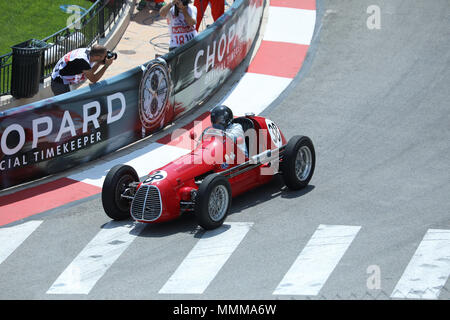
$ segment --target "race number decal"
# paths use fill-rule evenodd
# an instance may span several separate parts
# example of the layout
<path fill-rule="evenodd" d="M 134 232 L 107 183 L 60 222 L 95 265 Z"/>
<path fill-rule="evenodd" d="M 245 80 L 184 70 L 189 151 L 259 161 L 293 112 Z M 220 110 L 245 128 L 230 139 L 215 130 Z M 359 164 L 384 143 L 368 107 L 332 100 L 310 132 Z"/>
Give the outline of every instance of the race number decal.
<path fill-rule="evenodd" d="M 278 127 L 275 123 L 268 119 L 265 120 L 268 128 L 268 130 L 272 140 L 276 147 L 278 147 L 278 148 L 282 146 L 282 140 L 281 133 Z"/>
<path fill-rule="evenodd" d="M 163 180 L 167 177 L 167 172 L 163 170 L 159 170 L 152 172 L 147 178 L 144 182 L 147 183 L 151 183 Z"/>
<path fill-rule="evenodd" d="M 182 34 L 178 35 L 174 34 L 174 37 L 173 35 L 176 44 L 178 45 L 176 46 L 180 46 L 184 44 L 194 38 L 194 35 L 192 34 Z"/>

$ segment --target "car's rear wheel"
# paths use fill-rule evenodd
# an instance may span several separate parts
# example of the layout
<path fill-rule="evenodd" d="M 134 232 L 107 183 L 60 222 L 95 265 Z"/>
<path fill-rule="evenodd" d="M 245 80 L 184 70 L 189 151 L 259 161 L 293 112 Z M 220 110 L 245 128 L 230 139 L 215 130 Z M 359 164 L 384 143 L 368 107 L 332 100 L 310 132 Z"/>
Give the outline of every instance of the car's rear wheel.
<path fill-rule="evenodd" d="M 196 197 L 195 212 L 199 225 L 206 230 L 214 229 L 222 225 L 228 213 L 231 206 L 231 201 L 232 197 L 230 184 L 225 177 L 215 174 L 211 174 L 204 179 L 200 186 Z"/>
<path fill-rule="evenodd" d="M 283 160 L 280 165 L 285 184 L 291 189 L 296 190 L 306 187 L 312 178 L 315 168 L 315 150 L 312 142 L 310 138 L 305 136 L 293 136 L 288 142 L 285 149 Z"/>
<path fill-rule="evenodd" d="M 113 220 L 123 220 L 130 217 L 130 210 L 131 200 L 122 197 L 122 195 L 129 186 L 130 183 L 139 181 L 139 178 L 135 170 L 131 166 L 119 164 L 110 169 L 104 181 L 102 191 L 102 204 L 106 214 Z"/>

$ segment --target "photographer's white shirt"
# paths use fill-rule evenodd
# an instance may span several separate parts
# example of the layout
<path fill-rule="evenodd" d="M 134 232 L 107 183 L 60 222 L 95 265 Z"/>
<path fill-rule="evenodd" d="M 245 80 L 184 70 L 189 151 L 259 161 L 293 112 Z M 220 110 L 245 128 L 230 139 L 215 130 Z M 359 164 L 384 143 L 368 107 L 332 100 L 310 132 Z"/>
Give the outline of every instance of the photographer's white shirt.
<path fill-rule="evenodd" d="M 169 48 L 181 46 L 186 43 L 192 39 L 197 35 L 196 26 L 197 25 L 189 26 L 185 20 L 183 13 L 179 10 L 178 16 L 175 16 L 175 5 L 170 10 L 167 16 L 167 21 L 169 26 L 170 36 L 170 41 Z M 197 13 L 197 8 L 189 3 L 187 10 L 188 14 L 194 19 L 196 19 Z"/>
<path fill-rule="evenodd" d="M 55 66 L 51 75 L 53 79 L 58 77 L 62 79 L 64 84 L 74 85 L 82 83 L 86 81 L 86 77 L 82 71 L 84 70 L 88 70 L 94 66 L 96 62 L 90 62 L 88 54 L 89 50 L 86 48 L 80 48 L 69 52 L 60 59 Z M 80 64 L 73 68 L 69 74 L 63 74 L 62 70 L 69 66 L 77 61 L 81 60 L 86 67 L 80 69 Z"/>

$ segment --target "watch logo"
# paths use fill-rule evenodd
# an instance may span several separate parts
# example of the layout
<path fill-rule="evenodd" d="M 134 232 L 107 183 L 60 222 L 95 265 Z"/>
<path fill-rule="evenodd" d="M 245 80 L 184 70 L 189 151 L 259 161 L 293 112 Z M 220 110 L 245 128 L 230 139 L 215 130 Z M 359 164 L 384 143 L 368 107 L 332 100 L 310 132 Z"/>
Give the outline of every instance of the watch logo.
<path fill-rule="evenodd" d="M 154 130 L 164 126 L 168 107 L 168 101 L 170 90 L 170 86 L 169 75 L 166 63 L 163 59 L 159 58 L 152 61 L 147 67 L 141 80 L 139 92 L 139 114 L 141 122 L 143 126 L 143 130 Z"/>

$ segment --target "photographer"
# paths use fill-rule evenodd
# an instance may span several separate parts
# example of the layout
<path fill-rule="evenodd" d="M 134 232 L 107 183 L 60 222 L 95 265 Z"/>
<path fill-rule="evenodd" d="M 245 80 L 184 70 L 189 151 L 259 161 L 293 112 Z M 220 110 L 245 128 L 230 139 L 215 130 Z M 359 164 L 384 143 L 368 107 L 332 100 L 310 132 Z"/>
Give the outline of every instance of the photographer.
<path fill-rule="evenodd" d="M 192 39 L 197 35 L 196 24 L 197 8 L 190 4 L 192 0 L 174 0 L 160 9 L 160 17 L 166 17 L 169 25 L 170 38 L 169 51 L 170 51 L 186 43 Z"/>
<path fill-rule="evenodd" d="M 90 48 L 79 48 L 67 53 L 58 61 L 53 70 L 51 77 L 51 89 L 54 95 L 65 93 L 70 91 L 70 85 L 80 84 L 88 79 L 93 83 L 95 83 L 101 79 L 107 69 L 117 57 L 117 54 L 108 51 L 106 47 L 99 45 L 95 45 Z M 103 66 L 98 72 L 99 66 Z"/>

